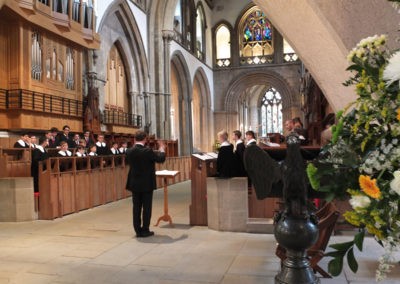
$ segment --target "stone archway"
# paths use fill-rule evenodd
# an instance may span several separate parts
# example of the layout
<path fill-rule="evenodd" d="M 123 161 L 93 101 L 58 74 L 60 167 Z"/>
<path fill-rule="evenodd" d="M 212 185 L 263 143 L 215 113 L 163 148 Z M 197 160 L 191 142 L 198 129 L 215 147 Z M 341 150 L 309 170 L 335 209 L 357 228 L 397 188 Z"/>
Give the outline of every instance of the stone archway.
<path fill-rule="evenodd" d="M 144 119 L 143 124 L 147 123 L 152 120 L 151 111 L 146 110 L 146 106 L 151 104 L 146 102 L 147 98 L 143 99 L 143 94 L 148 91 L 148 66 L 146 54 L 142 38 L 135 18 L 127 2 L 122 0 L 117 0 L 110 5 L 105 12 L 99 27 L 98 32 L 102 39 L 100 48 L 97 52 L 97 61 L 94 68 L 97 73 L 99 78 L 105 80 L 106 78 L 106 72 L 107 60 L 109 52 L 114 45 L 117 46 L 125 65 L 125 69 L 127 86 L 127 94 L 129 98 L 130 112 L 141 115 Z M 104 109 L 104 89 L 99 87 L 100 99 L 100 108 Z"/>
<path fill-rule="evenodd" d="M 196 70 L 193 82 L 192 109 L 193 146 L 195 151 L 197 149 L 201 151 L 212 151 L 212 146 L 213 140 L 212 138 L 213 130 L 211 126 L 213 125 L 212 118 L 210 91 L 209 85 L 204 70 L 200 68 Z"/>
<path fill-rule="evenodd" d="M 172 55 L 171 60 L 171 109 L 173 110 L 174 116 L 171 122 L 172 125 L 171 130 L 175 132 L 172 134 L 173 138 L 178 139 L 179 151 L 179 155 L 187 155 L 191 154 L 193 150 L 192 131 L 192 119 L 191 115 L 192 89 L 190 74 L 188 67 L 181 52 L 177 51 Z"/>
<path fill-rule="evenodd" d="M 283 107 L 282 111 L 283 115 L 283 120 L 297 116 L 301 116 L 300 105 L 300 98 L 287 81 L 287 80 L 277 73 L 272 71 L 265 71 L 261 72 L 254 72 L 243 75 L 243 74 L 232 80 L 226 93 L 225 101 L 226 119 L 226 128 L 229 132 L 242 127 L 240 120 L 241 115 L 240 110 L 241 104 L 246 104 L 248 119 L 248 127 L 257 132 L 260 125 L 259 118 L 259 103 L 267 88 L 272 87 L 278 91 L 282 97 L 282 103 Z"/>

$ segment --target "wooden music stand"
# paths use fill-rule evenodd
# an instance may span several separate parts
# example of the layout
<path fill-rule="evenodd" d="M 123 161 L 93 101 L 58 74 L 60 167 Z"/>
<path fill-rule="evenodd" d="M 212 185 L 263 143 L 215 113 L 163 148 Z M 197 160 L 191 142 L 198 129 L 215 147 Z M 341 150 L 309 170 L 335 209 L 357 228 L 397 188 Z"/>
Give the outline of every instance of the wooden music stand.
<path fill-rule="evenodd" d="M 164 221 L 169 221 L 170 226 L 173 227 L 171 216 L 168 213 L 168 191 L 167 187 L 168 183 L 167 180 L 168 178 L 172 178 L 172 179 L 179 174 L 179 171 L 160 170 L 162 171 L 156 171 L 156 176 L 162 178 L 163 178 L 164 190 L 164 215 L 158 218 L 158 220 L 155 226 L 159 226 L 158 225 L 161 220 Z"/>

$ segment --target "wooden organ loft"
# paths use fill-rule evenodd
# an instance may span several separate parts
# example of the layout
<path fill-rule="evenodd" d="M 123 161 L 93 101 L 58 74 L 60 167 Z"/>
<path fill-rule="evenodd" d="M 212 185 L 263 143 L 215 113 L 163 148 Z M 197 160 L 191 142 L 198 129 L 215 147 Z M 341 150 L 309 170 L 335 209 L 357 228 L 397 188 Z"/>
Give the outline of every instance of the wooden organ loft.
<path fill-rule="evenodd" d="M 6 148 L 11 147 L 18 138 L 20 132 L 42 133 L 52 127 L 61 129 L 63 125 L 69 125 L 72 132 L 81 133 L 85 130 L 89 130 L 96 134 L 101 132 L 100 125 L 101 121 L 107 128 L 106 138 L 112 139 L 121 138 L 129 138 L 126 133 L 133 133 L 142 126 L 141 116 L 132 114 L 127 110 L 119 111 L 109 110 L 100 114 L 98 91 L 95 83 L 97 74 L 91 72 L 87 65 L 88 52 L 100 48 L 100 36 L 95 32 L 96 20 L 93 0 L 6 0 L 0 11 L 0 131 L 6 131 L 12 137 L 0 138 L 0 147 Z"/>
<path fill-rule="evenodd" d="M 95 31 L 95 19 L 94 10 L 90 1 L 26 0 L 8 0 L 0 11 L 0 62 L 2 62 L 0 69 L 0 129 L 12 132 L 47 130 L 54 126 L 61 128 L 63 124 L 69 124 L 71 128 L 82 133 L 83 127 L 83 88 L 82 83 L 83 57 L 85 50 L 99 48 L 100 41 L 98 35 Z"/>

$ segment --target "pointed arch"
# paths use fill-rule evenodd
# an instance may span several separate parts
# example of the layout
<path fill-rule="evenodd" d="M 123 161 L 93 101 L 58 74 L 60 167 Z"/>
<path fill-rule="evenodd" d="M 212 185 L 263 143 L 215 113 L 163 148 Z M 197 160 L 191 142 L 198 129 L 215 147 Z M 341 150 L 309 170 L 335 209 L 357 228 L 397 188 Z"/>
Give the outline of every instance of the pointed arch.
<path fill-rule="evenodd" d="M 212 37 L 213 58 L 214 66 L 217 67 L 224 67 L 231 66 L 232 64 L 232 56 L 234 53 L 234 47 L 235 37 L 235 33 L 232 26 L 228 21 L 224 20 L 222 20 L 215 24 L 212 30 Z M 229 32 L 230 54 L 229 58 L 218 58 L 218 47 L 217 36 L 218 30 L 222 27 L 226 27 Z"/>
<path fill-rule="evenodd" d="M 292 89 L 286 79 L 277 73 L 272 71 L 268 71 L 260 72 L 255 71 L 245 75 L 241 75 L 232 80 L 228 89 L 225 101 L 225 109 L 229 112 L 233 112 L 237 111 L 237 102 L 245 90 L 250 87 L 256 85 L 269 85 L 274 87 L 282 95 L 283 105 L 284 108 L 290 106 L 299 106 L 299 100 L 295 96 L 296 92 Z"/>
<path fill-rule="evenodd" d="M 234 128 L 238 127 L 237 123 L 245 122 L 246 126 L 252 126 L 252 129 L 256 131 L 260 128 L 260 113 L 261 101 L 267 89 L 272 87 L 279 92 L 282 98 L 282 108 L 283 120 L 293 117 L 294 114 L 298 114 L 300 111 L 300 103 L 299 96 L 296 96 L 297 92 L 295 92 L 285 78 L 273 71 L 265 71 L 261 72 L 255 71 L 247 74 L 238 76 L 232 80 L 226 93 L 225 102 L 226 117 L 231 117 L 233 116 L 238 118 L 236 123 L 231 119 L 228 120 L 228 129 Z M 241 117 L 244 121 L 240 119 Z"/>
<path fill-rule="evenodd" d="M 175 132 L 173 135 L 179 142 L 179 151 L 180 155 L 187 155 L 191 154 L 193 149 L 192 132 L 192 119 L 191 115 L 192 111 L 191 107 L 192 99 L 192 87 L 189 69 L 183 55 L 180 51 L 175 51 L 171 57 L 171 108 L 175 115 L 173 120 L 171 129 Z"/>
<path fill-rule="evenodd" d="M 196 71 L 194 76 L 193 85 L 192 113 L 193 143 L 193 148 L 202 151 L 210 151 L 212 148 L 212 139 L 209 138 L 212 137 L 213 131 L 211 127 L 212 123 L 212 113 L 211 106 L 210 89 L 208 81 L 204 69 L 200 67 Z"/>
<path fill-rule="evenodd" d="M 142 94 L 148 90 L 148 64 L 144 44 L 137 23 L 129 5 L 126 1 L 120 0 L 116 0 L 109 5 L 105 12 L 99 27 L 98 32 L 102 39 L 101 43 L 101 47 L 97 54 L 96 70 L 100 79 L 106 78 L 106 63 L 108 55 L 113 45 L 117 46 L 125 64 L 125 68 L 127 88 L 127 95 L 129 98 L 129 112 L 141 115 L 147 120 L 145 113 L 145 104 L 142 98 Z M 100 89 L 100 109 L 104 109 L 104 90 Z"/>

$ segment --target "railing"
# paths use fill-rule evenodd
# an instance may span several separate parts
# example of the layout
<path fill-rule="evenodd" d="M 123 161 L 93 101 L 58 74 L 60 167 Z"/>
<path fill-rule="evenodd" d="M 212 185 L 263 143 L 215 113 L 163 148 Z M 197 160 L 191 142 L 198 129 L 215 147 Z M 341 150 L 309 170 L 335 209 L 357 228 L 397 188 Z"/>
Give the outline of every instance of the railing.
<path fill-rule="evenodd" d="M 111 110 L 104 110 L 102 123 L 107 124 L 117 125 L 128 126 L 137 128 L 141 128 L 142 126 L 142 117 L 143 116 L 139 115 Z"/>
<path fill-rule="evenodd" d="M 43 112 L 55 114 L 59 114 L 71 116 L 82 117 L 83 115 L 83 105 L 82 101 L 60 97 L 56 96 L 22 89 L 18 89 L 8 90 L 0 89 L 0 109 L 13 110 L 26 110 L 38 112 Z"/>

